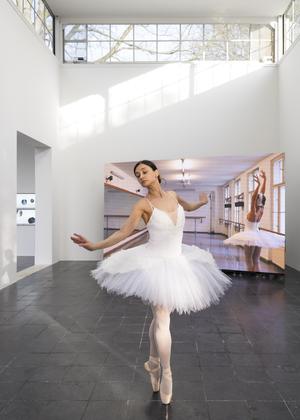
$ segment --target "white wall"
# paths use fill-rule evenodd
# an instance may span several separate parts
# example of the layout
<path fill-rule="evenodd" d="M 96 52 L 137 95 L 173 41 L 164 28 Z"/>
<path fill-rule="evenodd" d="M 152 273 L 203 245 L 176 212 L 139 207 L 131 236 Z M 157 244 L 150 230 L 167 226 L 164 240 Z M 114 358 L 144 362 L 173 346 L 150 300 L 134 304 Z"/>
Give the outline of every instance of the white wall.
<path fill-rule="evenodd" d="M 0 178 L 5 180 L 0 189 L 0 229 L 1 233 L 0 262 L 3 282 L 14 275 L 16 250 L 15 198 L 16 188 L 16 130 L 53 147 L 52 162 L 54 189 L 54 261 L 68 259 L 99 259 L 99 253 L 90 253 L 73 245 L 68 236 L 76 230 L 93 240 L 99 240 L 103 234 L 103 190 L 104 164 L 108 162 L 133 161 L 140 159 L 171 159 L 189 156 L 244 154 L 285 151 L 287 156 L 288 195 L 287 202 L 287 263 L 299 269 L 299 235 L 297 182 L 299 178 L 296 168 L 299 151 L 296 114 L 299 95 L 299 42 L 280 63 L 278 84 L 278 66 L 261 67 L 246 63 L 217 63 L 154 65 L 58 65 L 57 61 L 6 0 L 0 3 L 0 34 L 3 41 L 0 85 L 1 147 Z M 57 144 L 57 111 L 60 107 L 61 122 L 59 140 Z M 279 137 L 279 104 L 280 108 L 280 142 Z M 280 96 L 278 101 L 278 85 Z"/>
<path fill-rule="evenodd" d="M 0 230 L 1 234 L 0 251 L 0 281 L 4 284 L 14 280 L 16 259 L 16 218 L 15 214 L 17 181 L 16 176 L 17 159 L 16 152 L 17 130 L 43 143 L 53 146 L 57 139 L 57 119 L 59 79 L 59 69 L 57 60 L 21 18 L 8 1 L 0 1 L 0 37 L 3 41 L 1 53 L 4 58 L 1 63 L 0 90 L 1 141 L 0 174 L 1 183 L 0 196 Z"/>
<path fill-rule="evenodd" d="M 82 233 L 92 240 L 101 240 L 103 233 L 103 165 L 108 162 L 134 161 L 140 159 L 169 159 L 191 157 L 269 152 L 279 150 L 278 125 L 277 66 L 261 66 L 245 63 L 200 63 L 202 64 L 142 65 L 61 65 L 61 125 L 56 180 L 59 190 L 55 205 L 58 219 L 59 251 L 60 259 L 99 259 L 99 253 L 90 253 L 74 245 L 68 238 L 73 232 Z"/>
<path fill-rule="evenodd" d="M 300 92 L 300 38 L 291 49 L 282 59 L 279 65 L 279 94 L 280 116 L 280 149 L 286 152 L 286 168 L 287 188 L 286 205 L 287 219 L 286 224 L 287 246 L 287 264 L 299 270 L 300 270 L 300 249 L 299 245 L 300 235 L 300 223 L 299 219 L 300 207 L 300 199 L 299 188 L 300 182 L 299 169 L 300 147 L 300 133 L 299 126 L 300 108 L 299 104 Z"/>

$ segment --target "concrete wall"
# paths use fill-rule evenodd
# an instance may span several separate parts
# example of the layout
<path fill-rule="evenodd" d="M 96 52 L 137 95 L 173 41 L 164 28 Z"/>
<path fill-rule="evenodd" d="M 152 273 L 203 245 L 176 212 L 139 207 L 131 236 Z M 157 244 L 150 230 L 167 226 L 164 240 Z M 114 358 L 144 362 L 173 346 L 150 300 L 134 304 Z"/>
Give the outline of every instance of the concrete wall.
<path fill-rule="evenodd" d="M 52 148 L 52 160 L 47 163 L 52 173 L 53 195 L 53 261 L 68 259 L 98 259 L 100 253 L 90 253 L 73 245 L 68 236 L 74 232 L 82 233 L 92 240 L 100 240 L 103 236 L 104 188 L 104 165 L 108 162 L 134 161 L 143 158 L 155 160 L 218 155 L 265 153 L 286 151 L 287 195 L 287 263 L 299 269 L 299 225 L 297 215 L 299 211 L 297 160 L 299 149 L 297 124 L 299 89 L 300 48 L 299 41 L 280 63 L 279 68 L 275 65 L 263 66 L 253 63 L 186 63 L 163 65 L 146 64 L 94 65 L 61 65 L 8 2 L 0 3 L 0 34 L 5 41 L 2 47 L 5 58 L 1 66 L 0 89 L 1 147 L 0 177 L 6 181 L 1 186 L 0 226 L 1 234 L 0 253 L 1 275 L 4 280 L 14 275 L 16 249 L 15 199 L 16 189 L 16 140 L 18 131 Z M 58 116 L 60 121 L 58 130 L 57 122 Z"/>
<path fill-rule="evenodd" d="M 0 101 L 1 135 L 0 175 L 1 182 L 0 197 L 0 230 L 1 234 L 0 251 L 0 280 L 4 285 L 14 280 L 16 269 L 16 255 L 17 249 L 16 224 L 17 161 L 17 131 L 50 146 L 56 145 L 57 137 L 57 116 L 59 92 L 59 68 L 57 60 L 38 37 L 33 32 L 11 4 L 7 1 L 1 1 L 0 6 L 0 36 L 3 41 L 2 46 L 2 56 L 6 58 L 1 63 L 0 89 L 1 93 Z"/>
<path fill-rule="evenodd" d="M 300 182 L 299 169 L 300 147 L 300 134 L 299 125 L 300 109 L 299 105 L 300 91 L 300 38 L 291 48 L 283 58 L 279 64 L 279 93 L 280 137 L 280 149 L 286 152 L 286 170 L 287 188 L 286 203 L 287 221 L 286 225 L 287 245 L 287 264 L 299 270 L 300 270 L 300 249 L 299 245 L 300 237 L 300 224 L 299 220 L 300 208 L 300 199 L 299 188 Z"/>
<path fill-rule="evenodd" d="M 253 63 L 206 63 L 194 64 L 183 63 L 166 65 L 141 64 L 137 65 L 61 65 L 60 136 L 57 153 L 59 160 L 55 176 L 58 189 L 55 206 L 59 219 L 59 259 L 99 259 L 99 252 L 89 253 L 83 249 L 75 246 L 68 239 L 73 232 L 81 233 L 94 241 L 101 239 L 103 234 L 103 221 L 104 199 L 103 188 L 105 163 L 131 161 L 142 159 L 156 160 L 206 156 L 271 152 L 279 148 L 278 123 L 277 66 L 263 66 Z"/>

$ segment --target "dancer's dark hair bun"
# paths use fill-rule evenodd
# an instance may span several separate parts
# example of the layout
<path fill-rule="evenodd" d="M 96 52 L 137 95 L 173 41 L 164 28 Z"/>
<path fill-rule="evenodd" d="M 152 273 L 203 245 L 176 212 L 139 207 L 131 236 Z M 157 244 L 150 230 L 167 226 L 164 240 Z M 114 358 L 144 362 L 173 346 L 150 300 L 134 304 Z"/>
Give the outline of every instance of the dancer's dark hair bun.
<path fill-rule="evenodd" d="M 157 167 L 152 161 L 148 160 L 142 160 L 138 162 L 137 162 L 134 167 L 134 172 L 135 174 L 135 169 L 136 169 L 138 165 L 143 164 L 147 165 L 148 166 L 153 169 L 153 171 L 157 170 L 158 169 Z M 161 183 L 161 179 L 160 175 L 158 175 L 158 179 L 159 183 Z"/>
<path fill-rule="evenodd" d="M 257 196 L 256 203 L 257 207 L 264 207 L 266 202 L 266 198 L 264 194 L 263 193 L 259 193 Z"/>

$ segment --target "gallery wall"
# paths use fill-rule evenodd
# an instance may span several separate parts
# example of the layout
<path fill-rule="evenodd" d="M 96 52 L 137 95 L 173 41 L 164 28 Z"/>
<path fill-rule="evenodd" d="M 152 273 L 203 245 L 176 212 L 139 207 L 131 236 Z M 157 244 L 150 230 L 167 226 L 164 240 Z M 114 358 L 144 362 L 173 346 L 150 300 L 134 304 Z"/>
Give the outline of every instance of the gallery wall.
<path fill-rule="evenodd" d="M 0 230 L 1 234 L 0 251 L 1 283 L 6 284 L 14 280 L 16 269 L 16 254 L 17 250 L 16 227 L 17 160 L 17 131 L 50 146 L 55 144 L 57 137 L 57 121 L 59 78 L 59 68 L 57 60 L 28 26 L 28 25 L 8 1 L 0 1 L 0 36 L 2 40 L 2 53 L 3 59 L 1 65 L 0 89 L 1 93 L 0 100 L 1 132 L 0 177 L 1 181 L 0 196 Z"/>
<path fill-rule="evenodd" d="M 286 152 L 286 169 L 287 189 L 286 204 L 287 220 L 286 225 L 287 247 L 287 264 L 299 270 L 300 270 L 300 249 L 299 245 L 300 231 L 299 215 L 300 211 L 300 198 L 299 189 L 300 181 L 299 168 L 300 146 L 300 133 L 299 126 L 300 108 L 299 104 L 300 92 L 300 37 L 298 40 L 291 48 L 283 58 L 279 64 L 279 104 L 280 126 L 280 149 Z"/>
<path fill-rule="evenodd" d="M 19 131 L 53 148 L 53 261 L 99 259 L 100 252 L 90 253 L 74 245 L 68 237 L 75 231 L 85 235 L 92 240 L 102 239 L 104 200 L 103 180 L 105 163 L 143 159 L 175 159 L 187 156 L 200 156 L 264 153 L 281 150 L 286 152 L 288 186 L 287 211 L 289 215 L 287 225 L 287 263 L 299 268 L 298 242 L 300 232 L 297 226 L 299 203 L 296 197 L 298 177 L 297 168 L 299 151 L 296 107 L 299 96 L 299 42 L 280 63 L 278 80 L 278 66 L 243 63 L 213 63 L 154 65 L 150 64 L 82 65 L 62 65 L 48 50 L 8 2 L 0 3 L 0 33 L 6 41 L 2 47 L 5 59 L 1 65 L 1 90 L 0 113 L 2 121 L 0 177 L 5 180 L 1 189 L 0 226 L 2 237 L 0 247 L 1 267 L 7 267 L 5 276 L 14 276 L 16 249 L 15 202 L 16 186 L 16 132 Z M 58 142 L 57 120 L 60 117 Z"/>
<path fill-rule="evenodd" d="M 60 259 L 99 259 L 100 252 L 89 253 L 66 240 L 74 232 L 84 234 L 93 241 L 100 240 L 103 234 L 103 188 L 104 164 L 110 162 L 133 161 L 141 159 L 176 159 L 187 156 L 199 157 L 204 156 L 269 152 L 279 148 L 277 94 L 277 66 L 262 66 L 246 63 L 201 63 L 197 65 L 190 64 L 170 65 L 83 65 L 62 65 L 61 70 L 60 127 L 59 154 L 60 164 L 55 175 L 59 191 L 56 200 L 59 217 L 59 227 Z"/>

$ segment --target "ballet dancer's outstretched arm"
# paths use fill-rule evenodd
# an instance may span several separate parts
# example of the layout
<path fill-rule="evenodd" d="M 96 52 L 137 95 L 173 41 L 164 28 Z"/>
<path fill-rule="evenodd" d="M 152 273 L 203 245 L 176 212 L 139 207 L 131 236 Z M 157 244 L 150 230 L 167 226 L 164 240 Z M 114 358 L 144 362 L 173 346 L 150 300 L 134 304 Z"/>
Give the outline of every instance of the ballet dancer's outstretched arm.
<path fill-rule="evenodd" d="M 176 198 L 179 203 L 184 209 L 186 211 L 190 212 L 196 210 L 201 207 L 207 204 L 208 202 L 208 197 L 206 193 L 200 193 L 199 197 L 199 201 L 194 203 L 188 202 L 176 194 L 177 193 L 173 191 L 174 195 L 175 193 Z"/>
<path fill-rule="evenodd" d="M 260 191 L 260 193 L 265 194 L 266 186 L 266 176 L 265 171 L 262 170 L 260 174 L 260 175 L 263 180 Z"/>
<path fill-rule="evenodd" d="M 73 242 L 79 246 L 91 251 L 102 249 L 109 247 L 118 243 L 128 237 L 136 228 L 138 226 L 142 216 L 145 211 L 146 206 L 144 199 L 140 199 L 134 206 L 130 215 L 126 221 L 120 229 L 109 236 L 106 239 L 96 243 L 91 242 L 86 238 L 79 234 L 74 233 L 70 238 Z"/>
<path fill-rule="evenodd" d="M 253 193 L 251 200 L 251 208 L 248 214 L 247 215 L 247 219 L 250 221 L 255 221 L 250 219 L 255 219 L 256 215 L 256 204 L 258 193 L 259 193 L 260 183 L 259 177 L 255 175 L 253 175 L 253 179 L 257 182 L 257 185 Z"/>

